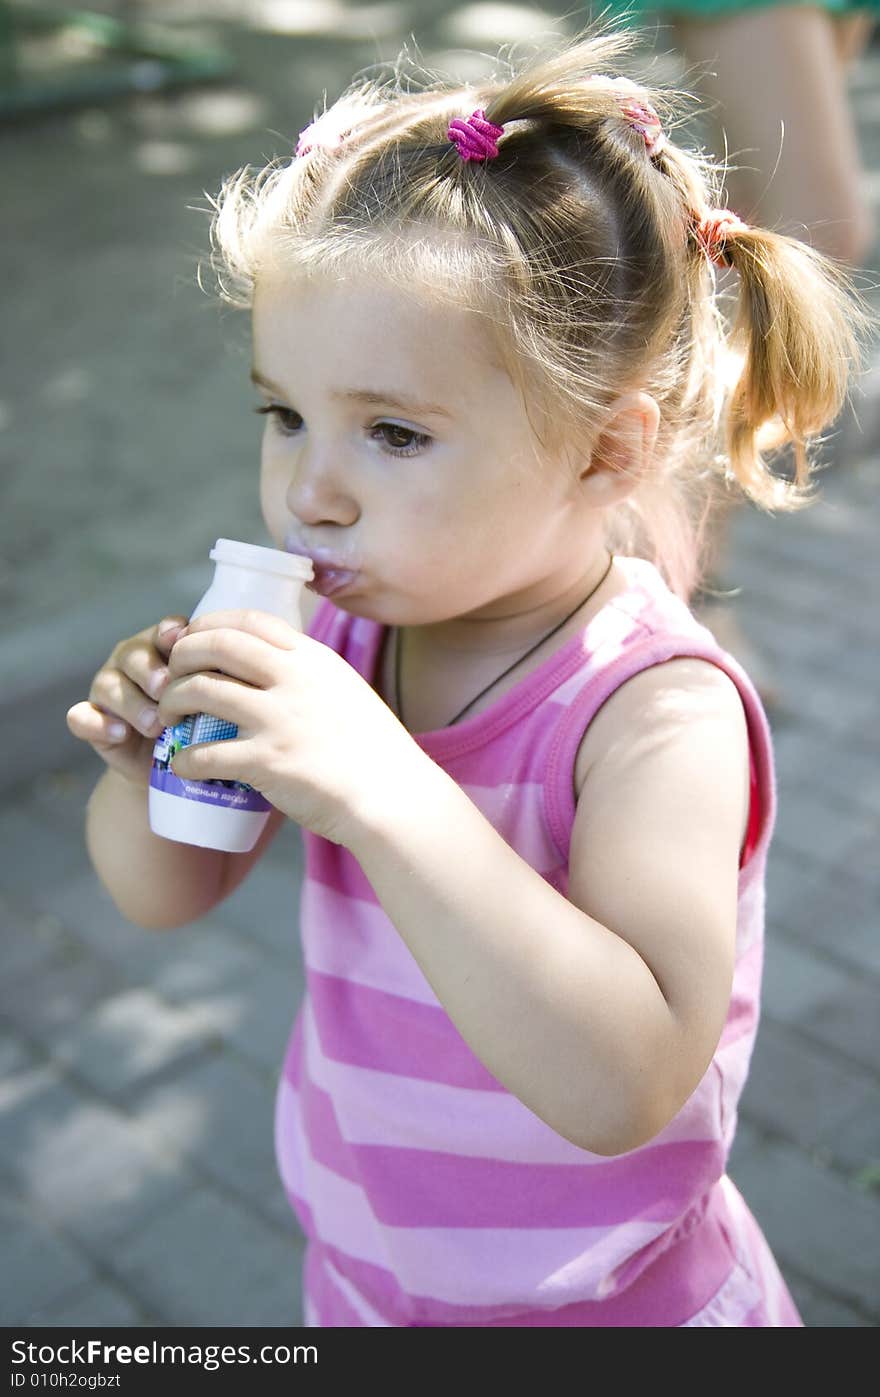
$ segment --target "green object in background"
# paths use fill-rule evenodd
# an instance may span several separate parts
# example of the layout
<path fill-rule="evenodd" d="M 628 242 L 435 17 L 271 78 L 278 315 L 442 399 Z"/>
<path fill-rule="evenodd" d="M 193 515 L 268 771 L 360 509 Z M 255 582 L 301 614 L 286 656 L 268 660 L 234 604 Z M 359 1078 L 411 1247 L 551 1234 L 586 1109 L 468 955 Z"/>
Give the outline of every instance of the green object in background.
<path fill-rule="evenodd" d="M 616 19 L 620 27 L 636 27 L 650 17 L 665 16 L 678 16 L 705 20 L 718 19 L 743 11 L 774 8 L 807 3 L 807 0 L 670 0 L 666 3 L 661 0 L 608 0 L 601 6 L 603 15 Z M 860 11 L 866 11 L 880 18 L 880 0 L 816 0 L 817 6 L 833 14 L 854 14 Z"/>
<path fill-rule="evenodd" d="M 16 117 L 54 108 L 106 101 L 129 93 L 153 91 L 227 76 L 233 69 L 233 62 L 223 49 L 189 41 L 155 24 L 141 23 L 133 0 L 121 0 L 119 17 L 93 12 L 16 5 L 0 0 L 0 117 Z"/>

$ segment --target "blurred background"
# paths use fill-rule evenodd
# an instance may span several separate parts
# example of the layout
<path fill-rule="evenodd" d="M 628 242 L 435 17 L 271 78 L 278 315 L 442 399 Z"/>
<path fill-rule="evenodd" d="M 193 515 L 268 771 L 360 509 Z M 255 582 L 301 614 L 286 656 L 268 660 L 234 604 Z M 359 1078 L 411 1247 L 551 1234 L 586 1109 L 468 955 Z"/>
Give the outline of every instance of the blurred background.
<path fill-rule="evenodd" d="M 3 164 L 4 370 L 0 391 L 0 692 L 5 796 L 0 811 L 0 1165 L 6 1266 L 0 1288 L 0 1322 L 9 1325 L 299 1325 L 301 1239 L 275 1173 L 272 1137 L 273 1092 L 302 985 L 296 919 L 302 848 L 291 824 L 242 888 L 208 918 L 175 933 L 148 933 L 121 919 L 90 867 L 83 840 L 84 805 L 104 766 L 66 731 L 65 716 L 118 639 L 196 603 L 212 573 L 207 552 L 220 535 L 268 543 L 258 509 L 258 421 L 250 412 L 248 317 L 216 304 L 196 284 L 196 267 L 207 246 L 207 197 L 230 171 L 290 150 L 326 92 L 330 102 L 360 67 L 394 58 L 405 40 L 427 64 L 464 78 L 484 71 L 497 46 L 577 31 L 591 11 L 512 3 L 437 4 L 431 0 L 153 0 L 45 8 L 0 2 L 0 148 Z M 774 518 L 741 508 L 732 520 L 723 571 L 739 626 L 772 671 L 780 817 L 770 857 L 764 1011 L 730 1170 L 764 1229 L 808 1326 L 874 1326 L 880 1316 L 880 1238 L 878 837 L 880 766 L 877 732 L 877 500 L 880 469 L 880 351 L 872 345 L 866 371 L 825 448 L 820 502 L 802 514 Z M 869 228 L 858 287 L 878 307 L 876 214 L 880 199 L 880 47 L 875 29 L 844 76 L 860 161 L 859 186 Z M 687 57 L 662 17 L 635 18 L 650 73 L 686 86 Z"/>

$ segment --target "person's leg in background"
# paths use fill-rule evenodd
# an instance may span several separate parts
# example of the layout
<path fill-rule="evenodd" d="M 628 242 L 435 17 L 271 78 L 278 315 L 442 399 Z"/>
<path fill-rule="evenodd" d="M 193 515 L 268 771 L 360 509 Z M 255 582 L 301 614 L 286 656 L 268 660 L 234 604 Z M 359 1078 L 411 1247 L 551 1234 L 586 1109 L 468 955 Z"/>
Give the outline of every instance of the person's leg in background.
<path fill-rule="evenodd" d="M 862 171 L 855 125 L 847 95 L 847 70 L 869 39 L 873 21 L 867 10 L 839 17 L 817 6 L 794 4 L 698 20 L 680 13 L 673 17 L 673 38 L 689 64 L 696 64 L 712 108 L 707 116 L 718 125 L 718 148 L 724 131 L 733 168 L 727 180 L 731 204 L 742 218 L 802 238 L 829 255 L 857 266 L 873 244 L 874 231 L 871 211 L 861 193 Z"/>
<path fill-rule="evenodd" d="M 875 14 L 865 9 L 836 17 L 834 36 L 839 59 L 847 67 L 860 56 L 869 40 L 876 22 Z"/>
<path fill-rule="evenodd" d="M 679 12 L 670 15 L 671 37 L 700 85 L 708 107 L 707 120 L 716 127 L 712 144 L 717 153 L 726 151 L 732 168 L 727 178 L 728 205 L 745 220 L 803 239 L 816 249 L 857 268 L 873 246 L 875 231 L 871 210 L 862 193 L 862 170 L 855 125 L 847 95 L 847 70 L 868 42 L 875 20 L 868 10 L 836 16 L 814 5 L 787 5 L 701 19 Z M 708 598 L 694 608 L 720 641 L 749 671 L 769 706 L 779 699 L 770 663 L 756 654 L 742 632 L 731 603 Z M 722 587 L 731 509 L 718 514 L 710 548 L 708 588 Z M 732 295 L 734 273 L 723 273 L 719 287 L 725 299 Z"/>

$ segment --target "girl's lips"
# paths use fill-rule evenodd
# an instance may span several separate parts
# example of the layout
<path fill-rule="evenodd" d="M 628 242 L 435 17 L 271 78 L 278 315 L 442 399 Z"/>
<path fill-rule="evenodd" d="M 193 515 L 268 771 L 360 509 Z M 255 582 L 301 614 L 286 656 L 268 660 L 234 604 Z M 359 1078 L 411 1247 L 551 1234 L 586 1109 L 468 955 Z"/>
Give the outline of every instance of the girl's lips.
<path fill-rule="evenodd" d="M 319 546 L 303 546 L 292 533 L 285 537 L 285 551 L 311 559 L 315 576 L 305 584 L 307 589 L 319 595 L 327 597 L 334 595 L 349 587 L 359 574 L 359 568 L 350 568 L 343 565 L 342 561 L 327 548 Z"/>
<path fill-rule="evenodd" d="M 324 565 L 319 562 L 314 561 L 314 578 L 305 584 L 307 589 L 323 597 L 331 597 L 348 588 L 358 576 L 356 571 Z"/>

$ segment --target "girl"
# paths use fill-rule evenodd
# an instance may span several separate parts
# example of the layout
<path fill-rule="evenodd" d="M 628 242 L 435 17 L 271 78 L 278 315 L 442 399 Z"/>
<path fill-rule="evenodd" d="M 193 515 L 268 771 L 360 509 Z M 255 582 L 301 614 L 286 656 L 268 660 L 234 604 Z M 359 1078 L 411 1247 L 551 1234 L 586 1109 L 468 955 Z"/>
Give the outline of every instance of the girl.
<path fill-rule="evenodd" d="M 806 444 L 841 408 L 862 313 L 840 271 L 800 243 L 750 227 L 716 206 L 715 167 L 677 147 L 656 113 L 664 95 L 607 73 L 629 40 L 580 34 L 561 50 L 472 88 L 358 81 L 302 135 L 294 158 L 230 177 L 215 202 L 213 233 L 223 295 L 253 310 L 254 375 L 265 417 L 260 498 L 274 542 L 315 560 L 317 605 L 305 636 L 265 612 L 217 612 L 122 640 L 67 721 L 109 764 L 89 803 L 86 837 L 95 868 L 127 917 L 148 927 L 174 927 L 203 915 L 241 883 L 285 817 L 304 827 L 307 859 L 300 918 L 308 983 L 278 1084 L 276 1138 L 280 1172 L 306 1240 L 305 1323 L 326 1326 L 797 1326 L 802 1324 L 764 1237 L 725 1171 L 759 1014 L 765 868 L 776 803 L 769 727 L 751 681 L 688 609 L 714 482 L 734 481 L 757 504 L 782 509 L 809 499 Z M 239 724 L 236 739 L 188 748 L 173 761 L 179 775 L 250 782 L 277 808 L 254 852 L 236 856 L 167 842 L 149 833 L 144 792 L 154 735 L 195 710 Z M 741 375 L 725 401 L 712 264 L 739 269 Z M 794 446 L 795 480 L 773 477 L 758 437 L 766 429 Z"/>

